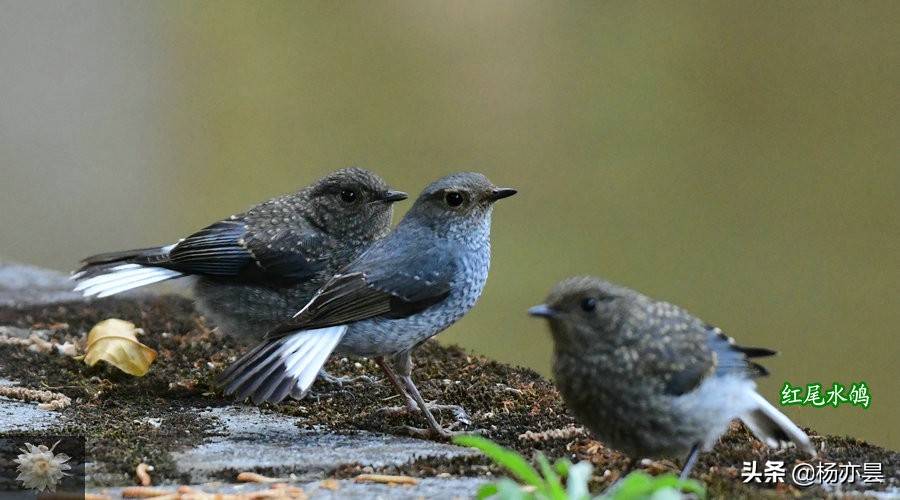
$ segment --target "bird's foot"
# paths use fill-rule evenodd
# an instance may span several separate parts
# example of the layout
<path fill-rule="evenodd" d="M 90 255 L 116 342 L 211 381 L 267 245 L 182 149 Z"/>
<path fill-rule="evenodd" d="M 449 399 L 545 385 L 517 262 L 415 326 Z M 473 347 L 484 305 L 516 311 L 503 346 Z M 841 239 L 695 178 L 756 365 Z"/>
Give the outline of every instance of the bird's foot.
<path fill-rule="evenodd" d="M 449 405 L 432 403 L 425 403 L 427 412 L 426 418 L 429 422 L 429 428 L 420 428 L 409 426 L 404 427 L 407 433 L 415 437 L 427 439 L 449 439 L 457 435 L 485 432 L 481 430 L 456 430 L 473 424 L 471 418 L 464 408 L 458 405 Z M 391 415 L 408 415 L 412 413 L 421 413 L 421 410 L 410 397 L 405 406 L 395 406 L 382 408 L 378 411 Z M 448 411 L 453 414 L 455 421 L 447 427 L 440 426 L 430 413 Z"/>
<path fill-rule="evenodd" d="M 460 426 L 460 422 L 456 422 L 447 427 L 429 428 L 419 428 L 411 426 L 405 426 L 404 428 L 411 436 L 426 439 L 451 439 L 452 437 L 461 435 L 482 434 L 486 433 L 485 429 L 465 430 L 455 430 Z"/>
<path fill-rule="evenodd" d="M 472 421 L 470 416 L 462 406 L 454 405 L 437 404 L 432 402 L 426 404 L 427 409 L 432 412 L 448 411 L 452 413 L 456 421 L 451 428 L 461 425 L 471 425 Z M 406 406 L 396 406 L 384 407 L 378 410 L 380 413 L 384 413 L 390 415 L 407 415 L 411 413 L 418 413 L 422 412 L 412 399 L 409 399 Z"/>
<path fill-rule="evenodd" d="M 465 409 L 459 405 L 447 405 L 443 404 L 429 403 L 426 408 L 433 412 L 447 411 L 451 412 L 456 420 L 455 425 L 465 425 L 467 426 L 472 425 L 472 419 Z"/>

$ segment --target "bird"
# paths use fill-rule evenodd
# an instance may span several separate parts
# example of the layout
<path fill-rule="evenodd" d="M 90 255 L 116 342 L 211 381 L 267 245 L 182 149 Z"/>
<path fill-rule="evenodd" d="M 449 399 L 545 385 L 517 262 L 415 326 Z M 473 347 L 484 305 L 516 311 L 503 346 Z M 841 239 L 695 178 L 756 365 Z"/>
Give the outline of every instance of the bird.
<path fill-rule="evenodd" d="M 652 299 L 634 290 L 592 276 L 567 278 L 555 286 L 544 303 L 528 309 L 531 316 L 548 319 L 554 344 L 553 367 L 554 379 L 567 406 L 601 441 L 629 455 L 632 466 L 641 458 L 686 457 L 680 477 L 687 479 L 701 449 L 709 451 L 734 419 L 740 419 L 758 439 L 770 447 L 777 448 L 793 443 L 801 450 L 814 457 L 816 453 L 808 435 L 757 392 L 754 379 L 769 373 L 753 359 L 777 354 L 774 350 L 739 346 L 721 330 L 695 317 L 676 305 Z"/>
<path fill-rule="evenodd" d="M 240 400 L 251 397 L 254 403 L 282 401 L 287 396 L 302 397 L 320 368 L 333 352 L 374 358 L 400 395 L 405 396 L 407 412 L 420 411 L 428 423 L 429 429 L 410 428 L 410 432 L 446 438 L 454 433 L 440 426 L 430 410 L 452 410 L 457 418 L 455 425 L 471 423 L 460 406 L 430 404 L 425 402 L 412 379 L 412 353 L 416 347 L 462 318 L 477 303 L 487 279 L 490 263 L 490 229 L 494 202 L 516 194 L 516 189 L 495 187 L 483 174 L 470 172 L 448 175 L 427 186 L 395 229 L 335 275 L 288 321 L 273 330 L 265 341 L 250 351 L 224 371 L 220 378 L 226 394 L 234 394 Z"/>
<path fill-rule="evenodd" d="M 78 282 L 75 288 L 86 296 L 104 297 L 165 280 L 194 277 L 192 285 L 198 309 L 226 335 L 251 345 L 262 340 L 267 332 L 291 317 L 296 311 L 296 304 L 308 301 L 322 284 L 371 244 L 389 232 L 394 203 L 407 197 L 406 193 L 392 190 L 380 176 L 363 168 L 346 168 L 338 170 L 299 190 L 258 204 L 245 211 L 214 223 L 170 245 L 94 255 L 83 260 L 83 265 L 71 277 Z"/>

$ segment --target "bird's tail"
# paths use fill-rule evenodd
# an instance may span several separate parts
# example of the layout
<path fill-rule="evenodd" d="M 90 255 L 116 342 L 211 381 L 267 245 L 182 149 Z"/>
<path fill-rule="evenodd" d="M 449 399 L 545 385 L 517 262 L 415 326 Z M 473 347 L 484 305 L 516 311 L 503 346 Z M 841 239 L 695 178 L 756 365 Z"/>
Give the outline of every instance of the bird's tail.
<path fill-rule="evenodd" d="M 771 448 L 780 448 L 793 442 L 798 448 L 813 457 L 817 455 L 816 450 L 806 433 L 802 430 L 787 417 L 756 392 L 752 390 L 755 407 L 746 414 L 741 419 L 758 439 Z"/>
<path fill-rule="evenodd" d="M 183 276 L 183 273 L 160 266 L 168 262 L 168 255 L 173 245 L 140 249 L 94 255 L 83 260 L 82 265 L 70 278 L 78 282 L 74 290 L 82 292 L 84 296 L 105 297 L 150 284 Z"/>
<path fill-rule="evenodd" d="M 345 325 L 299 331 L 282 337 L 270 339 L 256 347 L 230 366 L 220 377 L 219 383 L 225 387 L 225 394 L 235 394 L 237 398 L 242 400 L 249 396 L 254 403 L 269 402 L 279 402 L 289 395 L 299 398 L 303 396 L 314 381 L 323 366 L 344 335 L 347 329 Z"/>

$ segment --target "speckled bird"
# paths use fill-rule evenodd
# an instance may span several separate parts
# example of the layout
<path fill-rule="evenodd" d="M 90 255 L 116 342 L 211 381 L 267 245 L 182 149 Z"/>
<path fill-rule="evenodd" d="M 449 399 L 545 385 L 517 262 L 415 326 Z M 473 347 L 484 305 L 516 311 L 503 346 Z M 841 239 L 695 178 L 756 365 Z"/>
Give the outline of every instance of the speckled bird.
<path fill-rule="evenodd" d="M 370 171 L 359 168 L 340 169 L 296 192 L 277 197 L 254 206 L 248 210 L 212 224 L 172 245 L 101 254 L 84 259 L 83 265 L 72 277 L 78 282 L 75 289 L 87 296 L 105 297 L 150 284 L 177 278 L 195 277 L 194 290 L 199 309 L 226 334 L 247 341 L 260 341 L 268 331 L 291 317 L 300 305 L 305 304 L 322 284 L 369 246 L 388 232 L 392 216 L 392 204 L 408 197 L 404 192 L 391 190 L 382 178 Z"/>
<path fill-rule="evenodd" d="M 266 341 L 233 364 L 220 378 L 228 394 L 236 394 L 238 398 L 252 397 L 254 402 L 277 402 L 289 395 L 300 397 L 311 385 L 317 372 L 333 352 L 374 357 L 400 394 L 406 397 L 407 410 L 421 412 L 429 423 L 429 429 L 418 432 L 448 436 L 451 432 L 439 425 L 430 410 L 447 409 L 454 411 L 458 423 L 468 423 L 468 417 L 460 406 L 426 404 L 411 378 L 411 353 L 419 345 L 456 322 L 474 306 L 487 280 L 490 261 L 490 232 L 492 209 L 496 201 L 516 194 L 514 189 L 496 187 L 481 173 L 459 173 L 442 178 L 426 188 L 397 227 L 337 274 L 289 321 L 278 327 Z"/>
<path fill-rule="evenodd" d="M 681 476 L 688 477 L 700 449 L 709 451 L 733 419 L 741 419 L 758 439 L 771 447 L 779 447 L 791 442 L 814 457 L 815 450 L 807 435 L 784 415 L 757 393 L 754 378 L 768 374 L 766 369 L 751 359 L 776 354 L 771 349 L 740 347 L 719 329 L 706 323 L 673 304 L 654 300 L 633 290 L 592 277 L 578 277 L 562 281 L 551 292 L 545 303 L 531 308 L 529 314 L 549 319 L 555 346 L 553 368 L 555 381 L 568 407 L 603 442 L 631 456 L 632 464 L 644 457 L 687 457 Z"/>

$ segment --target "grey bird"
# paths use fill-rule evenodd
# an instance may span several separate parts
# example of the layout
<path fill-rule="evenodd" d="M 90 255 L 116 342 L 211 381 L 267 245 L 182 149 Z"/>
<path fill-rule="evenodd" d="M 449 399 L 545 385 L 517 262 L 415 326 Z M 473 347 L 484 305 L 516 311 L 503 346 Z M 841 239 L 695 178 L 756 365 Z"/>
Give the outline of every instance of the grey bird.
<path fill-rule="evenodd" d="M 424 434 L 451 435 L 450 429 L 441 428 L 430 409 L 453 409 L 459 423 L 467 423 L 467 417 L 461 407 L 426 404 L 411 378 L 411 353 L 417 346 L 456 322 L 474 306 L 487 280 L 490 261 L 490 228 L 493 203 L 516 193 L 513 189 L 495 187 L 483 174 L 460 172 L 435 181 L 424 190 L 401 222 L 388 236 L 376 242 L 358 258 L 328 281 L 294 317 L 273 331 L 267 340 L 229 367 L 220 379 L 227 394 L 235 394 L 240 400 L 250 396 L 254 402 L 277 402 L 289 395 L 300 398 L 309 387 L 319 370 L 333 352 L 374 357 L 400 394 L 405 395 L 408 411 L 420 410 L 428 422 L 430 431 L 416 430 Z"/>
<path fill-rule="evenodd" d="M 319 287 L 372 243 L 389 231 L 393 203 L 407 198 L 404 192 L 391 190 L 382 178 L 370 171 L 358 168 L 340 169 L 296 192 L 277 197 L 254 206 L 248 210 L 215 223 L 171 245 L 101 254 L 84 259 L 83 265 L 72 277 L 78 282 L 75 288 L 86 296 L 104 297 L 161 281 L 190 276 L 197 277 L 193 285 L 199 309 L 218 326 L 222 332 L 245 341 L 259 342 L 268 331 L 291 317 L 296 311 L 296 305 L 307 302 Z"/>
<path fill-rule="evenodd" d="M 603 442 L 629 455 L 633 464 L 642 457 L 687 456 L 681 476 L 687 478 L 701 448 L 709 451 L 734 418 L 742 420 L 755 436 L 770 447 L 780 447 L 790 442 L 814 457 L 816 452 L 807 435 L 758 393 L 753 379 L 769 373 L 751 359 L 776 354 L 771 349 L 740 347 L 719 329 L 704 322 L 675 305 L 652 299 L 633 290 L 592 277 L 577 277 L 562 281 L 551 292 L 545 303 L 531 308 L 529 314 L 549 319 L 555 348 L 553 367 L 555 381 L 568 407 Z"/>

